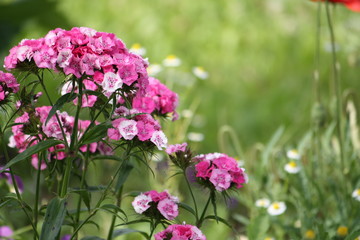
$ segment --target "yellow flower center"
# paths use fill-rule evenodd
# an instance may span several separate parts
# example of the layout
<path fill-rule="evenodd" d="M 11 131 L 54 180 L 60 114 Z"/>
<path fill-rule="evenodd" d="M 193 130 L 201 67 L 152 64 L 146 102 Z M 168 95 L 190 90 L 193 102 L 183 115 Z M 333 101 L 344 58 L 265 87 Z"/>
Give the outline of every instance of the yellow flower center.
<path fill-rule="evenodd" d="M 297 167 L 297 165 L 294 161 L 290 161 L 292 162 L 289 162 L 290 167 L 295 168 Z"/>
<path fill-rule="evenodd" d="M 141 49 L 142 46 L 138 43 L 134 43 L 136 44 L 133 44 L 131 48 L 134 49 L 139 50 L 137 49 Z"/>
<path fill-rule="evenodd" d="M 175 55 L 170 55 L 165 58 L 168 60 L 173 60 L 177 58 Z"/>
<path fill-rule="evenodd" d="M 348 233 L 348 228 L 345 226 L 340 226 L 339 228 L 338 226 L 337 233 L 339 236 L 346 236 Z"/>
<path fill-rule="evenodd" d="M 273 208 L 277 210 L 280 209 L 280 205 L 278 203 L 274 203 L 273 206 Z"/>
<path fill-rule="evenodd" d="M 356 192 L 359 197 L 360 195 L 360 189 L 356 189 L 358 190 Z"/>
<path fill-rule="evenodd" d="M 266 237 L 266 238 L 263 239 L 265 240 L 272 240 L 274 239 L 270 237 Z"/>
<path fill-rule="evenodd" d="M 313 230 L 307 230 L 305 233 L 305 238 L 308 239 L 314 239 L 316 234 L 315 233 Z"/>

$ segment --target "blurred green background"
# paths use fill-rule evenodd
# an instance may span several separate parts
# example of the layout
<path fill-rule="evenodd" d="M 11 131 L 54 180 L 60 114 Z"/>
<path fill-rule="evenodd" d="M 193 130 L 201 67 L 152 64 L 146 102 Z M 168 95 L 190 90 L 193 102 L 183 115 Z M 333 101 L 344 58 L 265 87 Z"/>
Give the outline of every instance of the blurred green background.
<path fill-rule="evenodd" d="M 6 56 L 10 48 L 24 38 L 38 38 L 44 36 L 48 31 L 57 27 L 69 29 L 75 26 L 87 26 L 100 31 L 113 32 L 126 43 L 128 47 L 135 43 L 139 43 L 146 48 L 150 63 L 160 63 L 168 54 L 174 54 L 182 60 L 182 64 L 176 71 L 190 72 L 193 66 L 203 66 L 210 75 L 209 79 L 192 86 L 191 97 L 186 97 L 184 92 L 178 92 L 182 97 L 179 109 L 187 109 L 195 99 L 201 100 L 196 112 L 201 118 L 201 124 L 191 126 L 189 130 L 205 134 L 205 140 L 199 147 L 201 151 L 207 152 L 218 151 L 216 136 L 220 126 L 228 124 L 234 127 L 244 145 L 249 146 L 256 142 L 265 142 L 280 125 L 284 125 L 295 136 L 300 135 L 310 123 L 310 109 L 314 99 L 312 77 L 315 64 L 316 30 L 316 18 L 317 4 L 310 1 L 297 1 L 229 0 L 225 1 L 215 0 L 130 0 L 63 0 L 59 1 L 43 0 L 0 0 L 0 58 Z M 335 10 L 334 18 L 339 51 L 338 51 L 343 87 L 351 86 L 355 88 L 360 86 L 358 74 L 360 45 L 359 37 L 360 29 L 360 15 L 350 11 L 339 5 Z M 321 66 L 320 73 L 321 89 L 325 102 L 332 91 L 329 78 L 330 54 L 329 35 L 325 27 L 321 33 L 320 52 Z M 326 24 L 324 17 L 321 24 Z"/>

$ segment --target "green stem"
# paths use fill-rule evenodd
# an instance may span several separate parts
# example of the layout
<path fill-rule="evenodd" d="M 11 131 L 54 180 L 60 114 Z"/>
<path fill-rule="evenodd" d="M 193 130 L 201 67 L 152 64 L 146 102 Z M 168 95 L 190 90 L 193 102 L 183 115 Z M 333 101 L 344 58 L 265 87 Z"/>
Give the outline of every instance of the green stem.
<path fill-rule="evenodd" d="M 341 118 L 342 112 L 341 93 L 341 89 L 340 82 L 337 69 L 337 61 L 335 45 L 335 41 L 334 32 L 331 20 L 329 6 L 329 0 L 327 0 L 326 3 L 326 13 L 328 25 L 330 33 L 331 41 L 332 56 L 333 64 L 332 69 L 333 67 L 333 77 L 335 90 L 336 102 L 336 114 L 337 130 L 337 134 L 339 139 L 340 151 L 341 166 L 342 172 L 344 169 L 344 158 L 345 160 L 344 153 L 343 138 L 342 127 L 342 123 Z"/>
<path fill-rule="evenodd" d="M 196 225 L 199 229 L 200 228 L 203 222 L 207 209 L 211 200 L 212 195 L 210 193 L 210 195 L 206 204 L 200 217 L 199 222 L 198 220 Z"/>
<path fill-rule="evenodd" d="M 35 227 L 37 227 L 38 219 L 38 208 L 40 192 L 40 187 L 41 169 L 41 165 L 43 157 L 45 157 L 45 155 L 46 154 L 42 153 L 40 159 L 39 157 L 37 173 L 36 184 L 36 192 L 35 196 L 34 211 L 34 223 Z M 36 240 L 36 236 L 34 233 L 34 240 Z"/>
<path fill-rule="evenodd" d="M 113 214 L 112 219 L 108 235 L 107 240 L 111 240 L 112 238 L 114 228 L 116 220 L 116 216 L 114 215 Z M 123 187 L 121 187 L 118 192 L 116 196 L 117 200 L 117 202 L 116 206 L 120 207 L 121 203 L 121 199 L 122 195 Z"/>
<path fill-rule="evenodd" d="M 191 195 L 191 197 L 193 201 L 195 210 L 195 215 L 196 221 L 197 223 L 199 219 L 198 218 L 198 209 L 195 197 L 192 190 L 191 186 L 186 175 L 185 171 L 183 171 L 183 173 L 186 183 Z"/>
<path fill-rule="evenodd" d="M 151 230 L 150 229 L 150 234 L 148 240 L 151 240 L 152 236 L 153 235 L 156 228 L 158 224 L 158 223 L 157 219 L 154 223 L 153 220 L 150 224 Z"/>
<path fill-rule="evenodd" d="M 36 238 L 40 238 L 39 237 L 36 226 L 34 224 L 31 217 L 27 211 L 26 212 L 26 208 L 24 204 L 16 181 L 15 176 L 12 170 L 12 167 L 9 167 L 9 171 L 11 176 L 12 181 L 15 191 L 18 201 L 20 204 L 23 211 L 27 217 L 34 231 Z M 5 145 L 5 141 L 4 134 L 0 128 L 1 142 L 1 143 L 5 157 L 6 162 L 8 162 L 10 161 L 7 149 Z"/>

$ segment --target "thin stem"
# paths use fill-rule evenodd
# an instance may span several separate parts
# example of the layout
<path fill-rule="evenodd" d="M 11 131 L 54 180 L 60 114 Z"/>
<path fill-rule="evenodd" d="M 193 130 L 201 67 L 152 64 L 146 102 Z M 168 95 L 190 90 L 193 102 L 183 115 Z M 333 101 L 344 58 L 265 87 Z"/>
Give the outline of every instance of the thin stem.
<path fill-rule="evenodd" d="M 77 235 L 80 229 L 95 215 L 99 209 L 94 209 L 91 213 L 77 228 L 74 232 L 71 237 L 71 240 L 73 240 Z"/>
<path fill-rule="evenodd" d="M 187 184 L 187 186 L 190 192 L 194 205 L 195 210 L 195 214 L 196 222 L 198 222 L 198 209 L 195 197 L 192 190 L 191 186 L 187 178 L 185 171 L 183 171 L 183 173 L 185 180 Z"/>
<path fill-rule="evenodd" d="M 151 227 L 150 234 L 148 239 L 151 240 L 152 236 L 153 235 L 156 228 L 158 224 L 158 223 L 157 219 L 155 222 L 151 221 L 150 226 Z"/>
<path fill-rule="evenodd" d="M 35 196 L 34 211 L 34 223 L 35 227 L 37 227 L 38 219 L 38 208 L 40 192 L 40 186 L 41 170 L 41 166 L 42 160 L 45 155 L 46 154 L 42 153 L 40 158 L 38 162 L 37 176 L 36 183 L 36 192 Z M 36 240 L 36 236 L 34 233 L 34 240 Z"/>
<path fill-rule="evenodd" d="M 116 215 L 114 215 L 113 214 L 112 219 L 108 235 L 107 239 L 110 240 L 112 239 L 113 232 L 116 220 Z M 121 198 L 123 190 L 123 185 L 119 190 L 116 196 L 117 200 L 117 202 L 116 206 L 120 207 L 121 203 Z"/>
<path fill-rule="evenodd" d="M 335 45 L 335 41 L 334 32 L 331 20 L 329 6 L 329 0 L 327 0 L 326 3 L 326 13 L 328 25 L 330 33 L 331 41 L 332 56 L 333 64 L 332 69 L 333 67 L 333 77 L 335 90 L 336 102 L 336 115 L 337 129 L 337 133 L 339 140 L 340 149 L 341 169 L 344 170 L 344 158 L 345 160 L 344 153 L 343 139 L 342 128 L 342 123 L 341 118 L 342 112 L 341 89 L 339 77 L 337 67 L 337 61 Z"/>
<path fill-rule="evenodd" d="M 199 221 L 198 220 L 196 226 L 200 228 L 203 222 L 207 209 L 211 200 L 212 195 L 211 193 L 206 204 L 204 208 L 200 218 Z"/>

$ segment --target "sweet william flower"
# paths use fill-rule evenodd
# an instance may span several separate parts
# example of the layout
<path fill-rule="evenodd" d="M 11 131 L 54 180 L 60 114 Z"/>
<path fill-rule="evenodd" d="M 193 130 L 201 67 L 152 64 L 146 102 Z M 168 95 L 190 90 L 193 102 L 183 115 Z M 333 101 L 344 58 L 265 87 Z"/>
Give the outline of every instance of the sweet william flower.
<path fill-rule="evenodd" d="M 154 235 L 155 239 L 156 240 L 206 240 L 206 236 L 202 233 L 200 229 L 199 229 L 195 226 L 185 224 L 181 225 L 174 224 L 167 227 L 165 230 Z"/>
<path fill-rule="evenodd" d="M 335 4 L 342 4 L 344 5 L 349 9 L 356 12 L 360 12 L 360 0 L 311 0 L 314 1 L 328 1 Z"/>
<path fill-rule="evenodd" d="M 137 196 L 132 203 L 132 205 L 134 208 L 135 212 L 138 212 L 136 213 L 141 214 L 147 210 L 150 206 L 149 204 L 152 200 L 153 199 L 149 196 L 144 194 L 141 194 Z"/>
<path fill-rule="evenodd" d="M 167 146 L 167 141 L 168 141 L 166 136 L 165 135 L 162 131 L 155 131 L 155 133 L 154 131 L 150 140 L 156 145 L 159 150 L 161 150 Z"/>
<path fill-rule="evenodd" d="M 220 191 L 220 192 L 229 188 L 231 184 L 232 178 L 230 174 L 229 174 L 227 170 L 219 169 L 214 169 L 211 174 L 210 179 L 209 177 L 210 182 L 212 182 L 215 187 L 216 190 Z"/>
<path fill-rule="evenodd" d="M 112 93 L 116 91 L 118 89 L 122 87 L 123 83 L 123 82 L 119 75 L 115 73 L 111 72 L 108 72 L 104 74 L 104 76 L 103 80 L 101 84 L 104 90 L 110 93 Z"/>
<path fill-rule="evenodd" d="M 2 239 L 13 240 L 11 237 L 12 237 L 13 233 L 12 229 L 8 226 L 0 226 L 0 237 L 4 237 L 5 238 L 0 238 L 2 240 Z"/>

